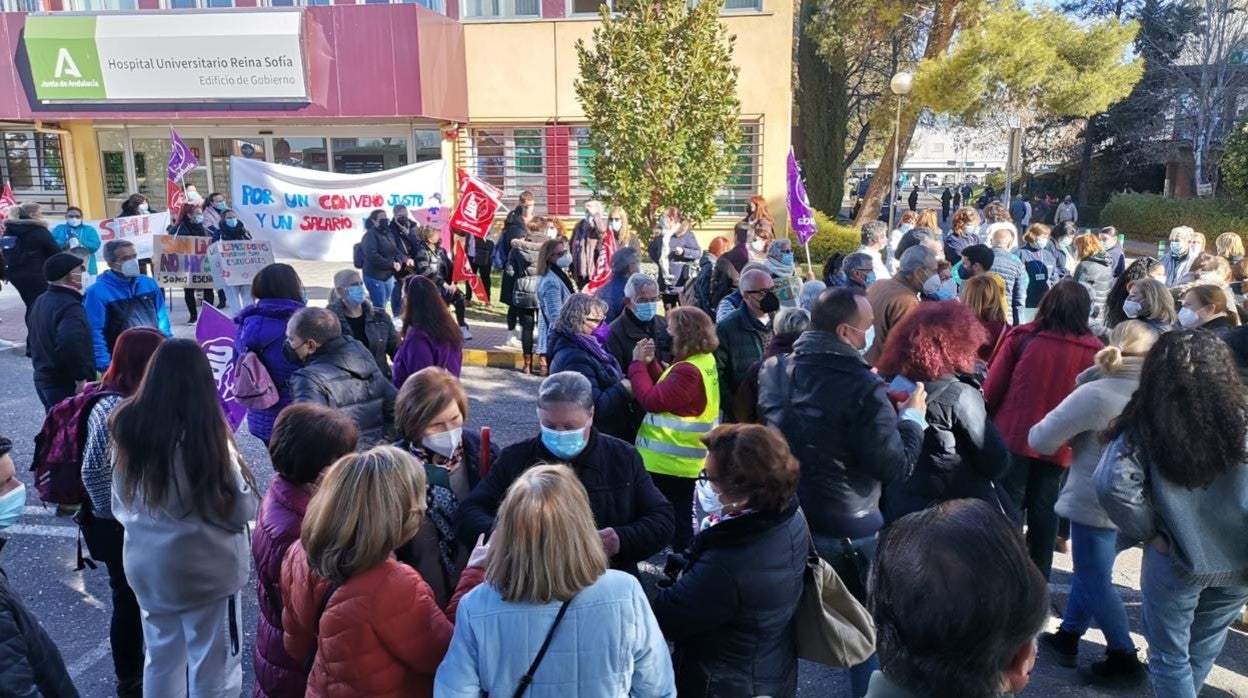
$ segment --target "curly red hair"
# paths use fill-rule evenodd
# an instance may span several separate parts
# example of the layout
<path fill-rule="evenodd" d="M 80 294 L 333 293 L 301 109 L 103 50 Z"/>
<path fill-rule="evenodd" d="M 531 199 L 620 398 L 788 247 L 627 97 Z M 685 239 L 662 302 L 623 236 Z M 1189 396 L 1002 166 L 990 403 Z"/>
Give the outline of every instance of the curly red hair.
<path fill-rule="evenodd" d="M 929 381 L 942 376 L 969 372 L 975 369 L 978 348 L 986 341 L 986 332 L 972 311 L 959 301 L 932 302 L 923 302 L 890 331 L 877 367 L 879 374 L 884 376 L 901 375 L 915 381 Z"/>

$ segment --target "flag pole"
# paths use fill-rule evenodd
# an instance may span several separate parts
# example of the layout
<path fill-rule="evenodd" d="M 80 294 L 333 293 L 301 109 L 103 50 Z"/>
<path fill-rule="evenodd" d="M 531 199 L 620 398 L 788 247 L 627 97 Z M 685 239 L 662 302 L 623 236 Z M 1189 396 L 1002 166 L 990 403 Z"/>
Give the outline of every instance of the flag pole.
<path fill-rule="evenodd" d="M 809 247 L 809 239 L 803 243 L 807 259 L 808 272 L 808 276 L 814 277 L 813 267 Z"/>

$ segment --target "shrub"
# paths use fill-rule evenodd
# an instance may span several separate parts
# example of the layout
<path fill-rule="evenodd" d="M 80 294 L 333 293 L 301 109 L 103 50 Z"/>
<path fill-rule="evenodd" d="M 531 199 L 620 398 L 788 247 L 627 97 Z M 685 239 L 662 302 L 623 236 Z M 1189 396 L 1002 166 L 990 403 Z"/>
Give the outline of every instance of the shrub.
<path fill-rule="evenodd" d="M 1099 220 L 1102 225 L 1113 225 L 1128 238 L 1155 242 L 1167 238 L 1171 229 L 1185 224 L 1205 234 L 1210 241 L 1223 232 L 1248 232 L 1248 207 L 1232 199 L 1208 198 L 1175 199 L 1156 194 L 1126 193 L 1113 195 L 1100 211 Z"/>
<path fill-rule="evenodd" d="M 841 224 L 834 221 L 821 211 L 815 210 L 815 217 L 817 229 L 816 236 L 809 241 L 810 258 L 817 276 L 821 275 L 822 268 L 827 259 L 836 253 L 850 254 L 861 246 L 861 231 L 857 228 Z M 805 250 L 795 249 L 795 257 L 805 264 Z"/>

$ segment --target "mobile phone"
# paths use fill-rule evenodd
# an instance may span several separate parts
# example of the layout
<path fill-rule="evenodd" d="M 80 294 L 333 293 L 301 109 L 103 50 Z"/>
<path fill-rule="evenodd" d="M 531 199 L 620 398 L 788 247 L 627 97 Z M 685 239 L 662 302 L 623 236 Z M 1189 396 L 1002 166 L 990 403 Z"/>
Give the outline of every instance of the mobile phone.
<path fill-rule="evenodd" d="M 902 375 L 897 375 L 890 384 L 888 392 L 895 394 L 904 394 L 909 395 L 913 393 L 917 387 L 916 383 Z"/>

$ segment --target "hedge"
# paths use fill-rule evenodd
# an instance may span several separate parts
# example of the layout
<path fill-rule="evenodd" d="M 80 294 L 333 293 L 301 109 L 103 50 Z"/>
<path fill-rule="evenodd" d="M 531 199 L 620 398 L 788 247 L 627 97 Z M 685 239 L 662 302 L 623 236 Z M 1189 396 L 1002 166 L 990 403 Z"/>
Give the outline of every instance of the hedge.
<path fill-rule="evenodd" d="M 821 275 L 824 263 L 835 253 L 849 254 L 856 251 L 861 246 L 861 235 L 859 229 L 837 223 L 822 212 L 815 210 L 815 217 L 817 229 L 816 236 L 809 241 L 810 256 L 816 275 Z M 806 261 L 804 250 L 795 247 L 795 258 L 804 265 Z"/>
<path fill-rule="evenodd" d="M 1203 198 L 1175 199 L 1156 194 L 1121 193 L 1113 195 L 1100 211 L 1099 222 L 1103 225 L 1113 225 L 1129 239 L 1154 242 L 1167 238 L 1172 228 L 1185 224 L 1204 234 L 1211 241 L 1223 232 L 1248 232 L 1248 207 L 1238 201 L 1222 198 Z"/>

